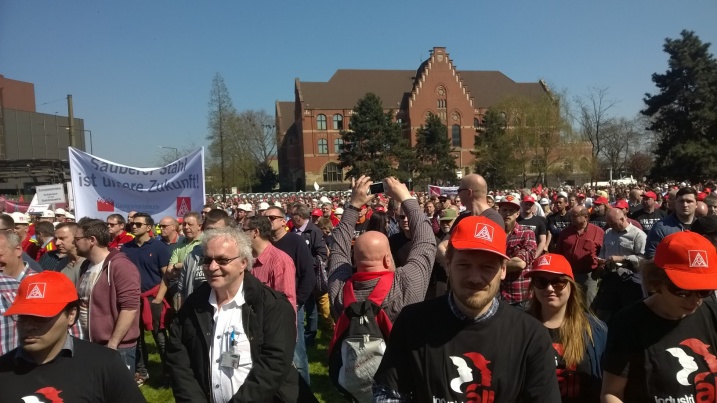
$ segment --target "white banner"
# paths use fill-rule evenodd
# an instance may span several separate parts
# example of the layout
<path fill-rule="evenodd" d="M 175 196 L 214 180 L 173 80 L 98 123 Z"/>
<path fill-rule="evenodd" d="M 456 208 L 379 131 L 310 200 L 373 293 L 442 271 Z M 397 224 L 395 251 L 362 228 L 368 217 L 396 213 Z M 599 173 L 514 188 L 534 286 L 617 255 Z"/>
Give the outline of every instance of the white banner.
<path fill-rule="evenodd" d="M 50 206 L 50 204 L 40 204 L 39 201 L 38 196 L 39 195 L 35 194 L 28 208 L 27 213 L 30 214 L 40 214 L 44 211 L 48 210 Z"/>
<path fill-rule="evenodd" d="M 36 193 L 38 200 L 38 204 L 45 204 L 66 203 L 66 200 L 64 190 L 64 185 L 62 183 L 58 184 L 36 186 Z"/>
<path fill-rule="evenodd" d="M 163 167 L 155 168 L 135 168 L 114 163 L 86 153 L 74 148 L 70 148 L 70 163 L 76 219 L 86 216 L 105 220 L 110 214 L 117 213 L 126 216 L 129 211 L 144 212 L 150 214 L 157 223 L 164 216 L 181 217 L 188 211 L 200 211 L 204 203 L 205 192 L 204 173 L 204 149 L 200 148 L 185 156 Z"/>
<path fill-rule="evenodd" d="M 458 187 L 442 187 L 438 186 L 428 185 L 428 192 L 430 196 L 440 196 L 441 194 L 452 195 L 456 195 L 458 192 Z"/>
<path fill-rule="evenodd" d="M 74 210 L 74 203 L 72 186 L 72 182 L 66 182 L 68 197 L 68 206 L 69 210 Z"/>

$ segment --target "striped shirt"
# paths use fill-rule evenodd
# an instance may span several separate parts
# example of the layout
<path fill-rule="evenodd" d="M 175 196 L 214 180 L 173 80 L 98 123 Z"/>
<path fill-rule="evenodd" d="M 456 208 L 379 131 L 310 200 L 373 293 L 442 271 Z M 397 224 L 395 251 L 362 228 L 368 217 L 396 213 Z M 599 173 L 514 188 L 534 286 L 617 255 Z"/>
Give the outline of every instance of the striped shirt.
<path fill-rule="evenodd" d="M 284 293 L 292 304 L 295 310 L 297 305 L 295 275 L 296 269 L 293 260 L 284 252 L 274 246 L 269 244 L 255 260 L 251 272 L 254 276 L 264 284 L 277 291 Z"/>
<path fill-rule="evenodd" d="M 435 238 L 431 225 L 415 199 L 408 199 L 402 203 L 402 208 L 408 219 L 410 232 L 412 236 L 412 244 L 406 265 L 396 268 L 393 285 L 381 306 L 393 323 L 404 306 L 424 300 L 436 254 L 436 247 Z M 346 281 L 350 279 L 353 273 L 351 248 L 354 231 L 358 218 L 359 212 L 351 208 L 346 208 L 343 215 L 339 226 L 335 228 L 332 234 L 334 241 L 331 247 L 329 261 L 329 291 L 334 318 L 338 318 L 343 308 L 343 288 Z M 373 289 L 378 279 L 354 283 L 355 296 L 357 301 L 364 301 Z"/>

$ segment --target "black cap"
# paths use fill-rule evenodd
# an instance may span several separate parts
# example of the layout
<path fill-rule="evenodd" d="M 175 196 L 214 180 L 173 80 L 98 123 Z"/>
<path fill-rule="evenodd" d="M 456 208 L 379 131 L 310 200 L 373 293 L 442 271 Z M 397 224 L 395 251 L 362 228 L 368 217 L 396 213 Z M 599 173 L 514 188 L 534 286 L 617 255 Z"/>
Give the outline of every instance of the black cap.
<path fill-rule="evenodd" d="M 698 218 L 694 221 L 691 227 L 691 231 L 701 235 L 704 235 L 717 233 L 717 216 L 707 216 Z"/>
<path fill-rule="evenodd" d="M 447 199 L 448 197 L 448 195 L 446 194 L 441 194 L 439 197 L 440 200 L 442 198 Z"/>

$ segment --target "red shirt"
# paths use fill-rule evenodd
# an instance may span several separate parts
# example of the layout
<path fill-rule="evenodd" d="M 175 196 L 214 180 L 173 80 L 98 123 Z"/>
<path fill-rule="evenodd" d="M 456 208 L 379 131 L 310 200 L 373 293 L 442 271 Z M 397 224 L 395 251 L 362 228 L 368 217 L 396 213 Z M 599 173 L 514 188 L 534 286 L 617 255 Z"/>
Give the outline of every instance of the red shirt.
<path fill-rule="evenodd" d="M 557 244 L 557 248 L 556 252 L 563 255 L 571 265 L 574 273 L 588 273 L 597 268 L 598 264 L 597 257 L 603 245 L 604 231 L 599 227 L 593 224 L 588 223 L 587 228 L 580 235 L 575 228 L 571 226 L 565 228 L 560 234 Z"/>
<path fill-rule="evenodd" d="M 35 258 L 35 260 L 39 262 L 40 258 L 46 253 L 49 251 L 52 251 L 57 249 L 57 247 L 54 242 L 53 238 L 48 244 L 43 247 L 40 247 Z"/>
<path fill-rule="evenodd" d="M 255 260 L 251 273 L 264 284 L 277 291 L 284 293 L 287 297 L 296 311 L 297 302 L 296 297 L 296 269 L 293 261 L 289 255 L 270 244 L 269 244 L 259 256 Z"/>
<path fill-rule="evenodd" d="M 120 246 L 133 240 L 134 236 L 130 234 L 125 231 L 121 231 L 108 245 L 108 249 L 119 249 Z"/>
<path fill-rule="evenodd" d="M 40 249 L 40 247 L 35 240 L 30 236 L 29 231 L 25 238 L 21 243 L 22 250 L 26 253 L 31 257 L 36 257 Z"/>
<path fill-rule="evenodd" d="M 523 275 L 530 270 L 536 253 L 537 245 L 535 238 L 535 233 L 530 228 L 516 224 L 514 228 L 507 236 L 507 255 L 510 257 L 518 257 L 526 263 L 526 268 L 521 271 L 507 272 L 505 279 L 501 281 L 501 294 L 506 301 L 510 303 L 519 303 L 528 300 L 530 296 L 530 279 Z"/>

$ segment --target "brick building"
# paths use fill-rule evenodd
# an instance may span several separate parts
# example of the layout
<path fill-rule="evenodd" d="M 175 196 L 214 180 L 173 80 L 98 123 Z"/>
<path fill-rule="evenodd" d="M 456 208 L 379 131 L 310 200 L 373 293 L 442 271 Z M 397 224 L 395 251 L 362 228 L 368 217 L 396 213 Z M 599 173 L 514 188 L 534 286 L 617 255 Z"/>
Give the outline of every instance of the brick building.
<path fill-rule="evenodd" d="M 458 71 L 444 47 L 434 47 L 429 57 L 415 70 L 337 70 L 328 82 L 303 82 L 295 80 L 295 101 L 276 101 L 276 119 L 279 171 L 282 189 L 290 191 L 313 189 L 314 181 L 327 190 L 348 189 L 349 181 L 343 181 L 343 173 L 337 163 L 342 142 L 339 130 L 347 129 L 355 105 L 368 91 L 377 94 L 382 100 L 384 108 L 394 110 L 396 120 L 403 123 L 404 135 L 415 145 L 417 131 L 431 112 L 441 117 L 446 126 L 455 152 L 456 162 L 462 174 L 471 173 L 473 165 L 474 136 L 488 108 L 510 96 L 534 97 L 548 94 L 548 89 L 544 82 L 517 83 L 499 71 Z"/>

